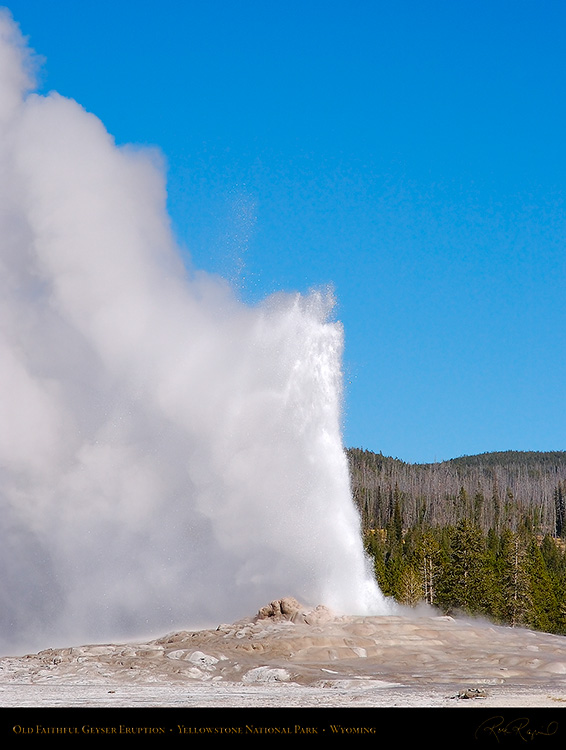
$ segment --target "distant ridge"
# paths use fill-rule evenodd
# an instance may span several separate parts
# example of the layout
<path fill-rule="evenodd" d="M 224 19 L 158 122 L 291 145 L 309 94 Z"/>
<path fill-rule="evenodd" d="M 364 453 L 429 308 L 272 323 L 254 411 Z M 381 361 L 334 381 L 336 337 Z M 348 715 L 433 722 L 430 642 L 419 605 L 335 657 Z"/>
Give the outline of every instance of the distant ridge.
<path fill-rule="evenodd" d="M 380 460 L 414 466 L 430 466 L 446 464 L 467 464 L 471 465 L 486 464 L 498 464 L 521 463 L 532 461 L 537 462 L 554 463 L 566 462 L 566 450 L 562 451 L 517 451 L 513 450 L 485 452 L 478 454 L 464 455 L 440 461 L 411 463 L 397 457 L 386 456 L 382 453 L 376 453 L 367 449 L 350 447 L 346 449 L 346 453 L 360 453 L 370 456 L 375 456 L 376 460 Z"/>
<path fill-rule="evenodd" d="M 562 463 L 566 464 L 566 451 L 546 451 L 542 452 L 532 451 L 498 451 L 496 452 L 488 452 L 472 455 L 465 455 L 455 458 L 446 460 L 438 463 L 445 463 L 463 465 L 504 465 L 533 462 L 534 463 L 558 464 Z"/>

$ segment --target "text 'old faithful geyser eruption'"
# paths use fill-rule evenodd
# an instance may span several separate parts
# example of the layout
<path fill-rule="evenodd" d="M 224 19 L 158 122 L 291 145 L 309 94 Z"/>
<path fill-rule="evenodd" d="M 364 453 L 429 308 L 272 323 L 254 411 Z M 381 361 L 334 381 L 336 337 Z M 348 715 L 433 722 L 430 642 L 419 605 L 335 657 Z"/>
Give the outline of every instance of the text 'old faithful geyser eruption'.
<path fill-rule="evenodd" d="M 30 55 L 8 13 L 0 16 L 0 387 L 1 559 L 0 644 L 4 651 L 20 644 L 54 646 L 85 639 L 105 639 L 218 622 L 250 614 L 275 597 L 291 595 L 309 604 L 323 603 L 343 614 L 382 613 L 386 605 L 366 567 L 340 432 L 342 329 L 328 318 L 333 303 L 326 293 L 276 296 L 253 308 L 240 303 L 222 280 L 185 270 L 169 229 L 162 172 L 154 154 L 116 146 L 99 120 L 73 101 L 52 93 L 44 97 L 31 92 Z"/>

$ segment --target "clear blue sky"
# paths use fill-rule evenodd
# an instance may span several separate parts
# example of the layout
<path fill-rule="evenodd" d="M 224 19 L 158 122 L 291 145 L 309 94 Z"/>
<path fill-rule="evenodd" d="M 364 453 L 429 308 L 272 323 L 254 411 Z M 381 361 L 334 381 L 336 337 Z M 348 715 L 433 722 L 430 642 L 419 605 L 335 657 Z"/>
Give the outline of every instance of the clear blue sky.
<path fill-rule="evenodd" d="M 383 1 L 149 0 L 15 0 L 7 4 L 36 51 L 45 57 L 41 92 L 56 89 L 98 116 L 118 142 L 158 146 L 167 160 L 170 212 L 175 232 L 197 267 L 227 276 L 250 305 L 272 292 L 333 285 L 338 300 L 336 315 L 346 327 L 344 442 L 416 463 L 494 450 L 566 450 L 566 312 L 565 221 L 566 139 L 566 3 L 559 0 L 415 0 Z"/>

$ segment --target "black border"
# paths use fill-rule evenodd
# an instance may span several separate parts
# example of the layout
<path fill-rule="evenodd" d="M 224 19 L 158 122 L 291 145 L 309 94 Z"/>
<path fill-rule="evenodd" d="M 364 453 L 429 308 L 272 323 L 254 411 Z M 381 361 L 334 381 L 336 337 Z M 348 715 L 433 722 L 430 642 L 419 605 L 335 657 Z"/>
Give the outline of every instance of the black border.
<path fill-rule="evenodd" d="M 518 743 L 546 747 L 565 743 L 566 708 L 481 708 L 471 704 L 465 707 L 435 708 L 418 707 L 374 708 L 158 708 L 0 708 L 0 737 L 39 742 L 56 737 L 57 741 L 106 742 L 111 736 L 125 742 L 154 740 L 170 742 L 175 739 L 183 743 L 208 742 L 214 737 L 230 741 L 238 736 L 246 739 L 279 735 L 289 738 L 304 736 L 324 738 L 336 735 L 342 740 L 380 742 L 427 741 L 467 741 L 476 746 L 508 746 Z"/>

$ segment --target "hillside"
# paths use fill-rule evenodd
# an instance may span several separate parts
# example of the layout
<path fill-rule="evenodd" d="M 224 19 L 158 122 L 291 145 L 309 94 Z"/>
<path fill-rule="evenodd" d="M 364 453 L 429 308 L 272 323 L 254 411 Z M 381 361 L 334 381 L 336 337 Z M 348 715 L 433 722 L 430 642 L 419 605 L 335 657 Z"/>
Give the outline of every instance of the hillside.
<path fill-rule="evenodd" d="M 544 452 L 520 452 L 514 451 L 487 453 L 473 456 L 465 456 L 433 464 L 412 464 L 361 449 L 347 449 L 354 497 L 361 512 L 364 528 L 384 528 L 392 519 L 395 507 L 402 516 L 403 525 L 408 528 L 418 524 L 437 526 L 454 525 L 465 518 L 471 520 L 483 530 L 508 528 L 515 531 L 523 524 L 542 535 L 563 536 L 565 532 L 566 462 L 566 451 Z"/>
<path fill-rule="evenodd" d="M 566 452 L 506 452 L 467 456 L 435 464 L 417 465 L 352 448 L 348 453 L 354 498 L 360 510 L 366 551 L 373 559 L 375 576 L 384 594 L 414 607 L 423 601 L 449 613 L 462 611 L 471 615 L 481 615 L 501 624 L 516 625 L 566 635 Z"/>

